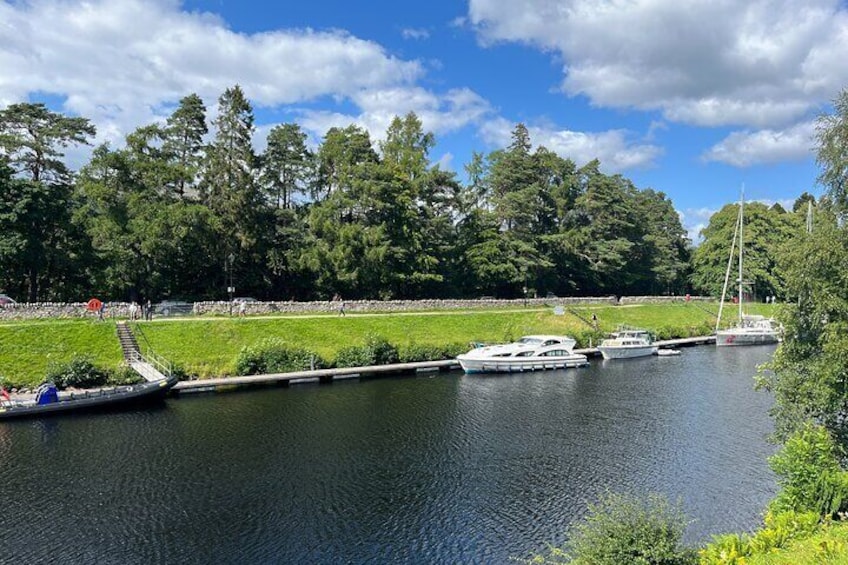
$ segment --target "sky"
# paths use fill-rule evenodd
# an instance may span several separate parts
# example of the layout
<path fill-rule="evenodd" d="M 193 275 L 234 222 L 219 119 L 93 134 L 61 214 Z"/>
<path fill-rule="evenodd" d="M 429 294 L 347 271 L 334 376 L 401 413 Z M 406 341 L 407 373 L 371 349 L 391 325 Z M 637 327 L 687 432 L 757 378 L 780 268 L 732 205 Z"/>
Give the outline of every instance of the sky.
<path fill-rule="evenodd" d="M 255 146 L 261 152 L 267 132 L 278 123 L 297 122 L 315 145 L 331 126 L 361 125 L 379 142 L 393 116 L 414 111 L 438 140 L 430 159 L 465 179 L 464 169 L 473 151 L 486 153 L 507 146 L 516 122 L 527 124 L 534 146 L 542 145 L 581 165 L 597 157 L 605 174 L 623 174 L 638 186 L 668 194 L 693 238 L 720 207 L 737 199 L 744 184 L 746 199 L 790 205 L 804 190 L 820 196 L 814 152 L 815 120 L 848 83 L 848 7 L 845 0 L 488 0 L 408 2 L 396 0 L 351 1 L 115 0 L 0 0 L 0 108 L 19 101 L 43 102 L 56 111 L 88 118 L 98 127 L 95 143 L 108 142 L 117 148 L 136 127 L 165 119 L 184 95 L 199 93 L 213 118 L 217 99 L 226 88 L 239 84 L 253 104 L 257 127 Z M 68 148 L 70 165 L 85 163 L 91 148 Z"/>

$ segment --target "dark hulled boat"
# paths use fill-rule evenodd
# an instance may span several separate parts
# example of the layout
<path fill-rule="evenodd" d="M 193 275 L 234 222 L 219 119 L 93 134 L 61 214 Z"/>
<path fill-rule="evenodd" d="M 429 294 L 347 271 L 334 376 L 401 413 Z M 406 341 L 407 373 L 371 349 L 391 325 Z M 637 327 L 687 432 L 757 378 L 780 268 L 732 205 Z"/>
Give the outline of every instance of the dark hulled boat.
<path fill-rule="evenodd" d="M 40 385 L 34 400 L 16 400 L 0 401 L 0 420 L 16 418 L 43 416 L 72 412 L 79 412 L 141 404 L 163 398 L 177 382 L 175 375 L 151 382 L 88 391 L 74 392 L 60 395 L 53 384 Z"/>

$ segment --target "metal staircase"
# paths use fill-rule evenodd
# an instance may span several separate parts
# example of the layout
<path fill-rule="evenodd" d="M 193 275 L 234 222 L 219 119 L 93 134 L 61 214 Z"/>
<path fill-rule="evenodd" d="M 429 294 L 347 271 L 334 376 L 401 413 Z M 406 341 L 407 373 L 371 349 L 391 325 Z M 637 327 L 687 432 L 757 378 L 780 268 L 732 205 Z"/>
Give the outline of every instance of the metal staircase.
<path fill-rule="evenodd" d="M 129 362 L 135 359 L 140 352 L 138 344 L 130 327 L 123 321 L 119 321 L 116 326 L 117 334 L 121 347 L 123 355 L 125 361 Z"/>
<path fill-rule="evenodd" d="M 149 382 L 153 382 L 169 378 L 172 373 L 171 363 L 149 351 L 143 356 L 141 352 L 132 329 L 123 321 L 119 321 L 116 325 L 117 334 L 121 347 L 124 359 L 131 368 Z"/>

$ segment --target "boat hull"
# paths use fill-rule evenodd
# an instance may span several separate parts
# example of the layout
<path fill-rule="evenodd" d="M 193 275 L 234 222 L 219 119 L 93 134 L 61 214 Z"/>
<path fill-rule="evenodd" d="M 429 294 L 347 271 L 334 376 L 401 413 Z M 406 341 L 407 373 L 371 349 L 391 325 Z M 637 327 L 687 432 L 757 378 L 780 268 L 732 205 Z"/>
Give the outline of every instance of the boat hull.
<path fill-rule="evenodd" d="M 171 377 L 163 380 L 116 388 L 112 390 L 89 391 L 65 396 L 57 402 L 39 405 L 34 403 L 12 402 L 3 403 L 0 407 L 0 420 L 18 418 L 49 416 L 61 414 L 105 410 L 161 400 L 177 382 L 177 377 Z"/>
<path fill-rule="evenodd" d="M 760 345 L 775 344 L 780 341 L 777 333 L 773 332 L 748 332 L 741 330 L 724 330 L 716 333 L 716 346 L 741 346 Z"/>
<path fill-rule="evenodd" d="M 654 345 L 641 345 L 639 346 L 599 346 L 598 349 L 601 353 L 604 359 L 625 359 L 642 357 L 654 355 L 657 351 L 658 347 Z"/>
<path fill-rule="evenodd" d="M 574 354 L 569 356 L 530 358 L 506 358 L 502 359 L 488 358 L 476 358 L 462 354 L 456 358 L 466 373 L 500 373 L 529 372 L 573 368 L 585 366 L 589 364 L 586 356 L 581 354 Z"/>

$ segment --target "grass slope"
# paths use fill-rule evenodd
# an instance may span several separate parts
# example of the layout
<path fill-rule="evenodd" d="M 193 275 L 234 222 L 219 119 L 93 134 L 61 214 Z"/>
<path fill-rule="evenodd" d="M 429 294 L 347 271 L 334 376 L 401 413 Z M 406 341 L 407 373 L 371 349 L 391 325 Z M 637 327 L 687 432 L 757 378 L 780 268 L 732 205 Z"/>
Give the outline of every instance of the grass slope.
<path fill-rule="evenodd" d="M 87 355 L 97 366 L 114 367 L 120 363 L 122 357 L 114 323 L 87 320 L 61 321 L 46 321 L 41 320 L 0 324 L 0 377 L 10 384 L 16 386 L 38 384 L 43 378 L 51 362 L 65 362 L 77 355 Z"/>
<path fill-rule="evenodd" d="M 623 306 L 589 306 L 572 309 L 579 317 L 569 312 L 557 317 L 552 310 L 501 310 L 462 312 L 425 312 L 390 314 L 313 315 L 234 318 L 201 318 L 167 319 L 132 323 L 142 350 L 148 346 L 161 355 L 181 365 L 190 373 L 205 377 L 232 374 L 235 358 L 241 348 L 268 337 L 275 337 L 292 344 L 310 349 L 331 361 L 342 347 L 362 343 L 369 334 L 378 335 L 397 345 L 467 343 L 474 341 L 497 342 L 508 341 L 528 333 L 568 334 L 576 337 L 582 347 L 622 324 L 651 329 L 664 338 L 711 334 L 717 304 L 700 305 L 679 303 Z M 50 361 L 67 361 L 76 354 L 89 354 L 97 364 L 112 367 L 120 363 L 121 357 L 113 322 L 75 321 L 33 321 L 0 323 L 0 374 L 14 384 L 38 384 Z M 750 305 L 753 313 L 773 314 L 774 306 Z M 596 332 L 584 320 L 590 320 L 593 313 L 597 316 L 600 331 Z"/>

